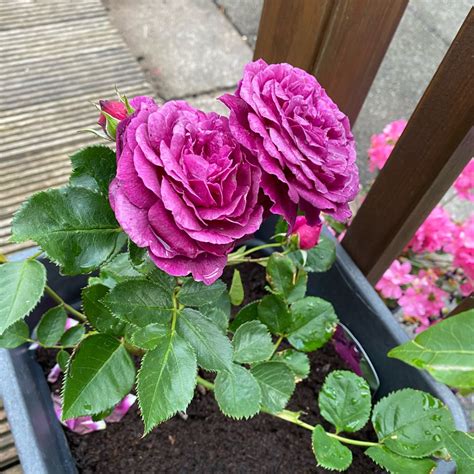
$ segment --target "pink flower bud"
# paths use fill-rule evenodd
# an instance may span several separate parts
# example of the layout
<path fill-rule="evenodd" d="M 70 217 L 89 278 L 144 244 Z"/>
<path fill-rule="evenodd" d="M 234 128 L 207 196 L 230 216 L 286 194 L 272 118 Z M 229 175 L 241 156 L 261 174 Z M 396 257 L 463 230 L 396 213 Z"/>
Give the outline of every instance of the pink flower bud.
<path fill-rule="evenodd" d="M 117 422 L 121 421 L 124 416 L 126 415 L 129 410 L 134 404 L 137 398 L 134 394 L 128 394 L 124 399 L 116 405 L 111 414 L 107 417 L 105 419 L 106 422 Z"/>
<path fill-rule="evenodd" d="M 100 100 L 99 102 L 100 110 L 106 113 L 112 117 L 120 121 L 127 117 L 127 110 L 125 104 L 119 101 L 105 100 Z M 106 131 L 106 124 L 107 120 L 105 114 L 101 113 L 98 120 L 98 124 Z"/>
<path fill-rule="evenodd" d="M 299 244 L 300 248 L 304 250 L 308 250 L 314 247 L 318 243 L 322 227 L 322 223 L 320 220 L 317 225 L 313 226 L 308 225 L 307 222 L 306 217 L 302 216 L 297 216 L 292 235 L 299 235 Z"/>

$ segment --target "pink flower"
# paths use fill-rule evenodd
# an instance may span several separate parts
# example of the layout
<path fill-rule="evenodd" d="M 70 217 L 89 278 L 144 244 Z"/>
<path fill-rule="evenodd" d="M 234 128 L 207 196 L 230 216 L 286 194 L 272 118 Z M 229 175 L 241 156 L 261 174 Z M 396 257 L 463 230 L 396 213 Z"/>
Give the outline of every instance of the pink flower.
<path fill-rule="evenodd" d="M 472 215 L 469 220 L 465 222 L 461 229 L 458 239 L 459 244 L 455 250 L 453 264 L 462 268 L 466 276 L 472 281 L 474 281 L 474 215 Z"/>
<path fill-rule="evenodd" d="M 105 421 L 113 423 L 121 421 L 124 416 L 128 413 L 129 409 L 133 406 L 137 399 L 136 395 L 129 394 L 120 402 L 115 407 L 111 414 L 105 418 Z"/>
<path fill-rule="evenodd" d="M 398 299 L 402 296 L 402 285 L 405 285 L 411 282 L 415 277 L 410 274 L 412 268 L 410 263 L 408 262 L 401 263 L 399 260 L 395 260 L 384 274 L 376 285 L 376 288 L 385 298 Z"/>
<path fill-rule="evenodd" d="M 413 317 L 419 320 L 423 325 L 430 325 L 430 317 L 438 316 L 445 306 L 449 295 L 443 290 L 436 285 L 437 275 L 432 271 L 426 271 L 422 270 L 410 284 L 398 302 L 406 316 Z"/>
<path fill-rule="evenodd" d="M 400 119 L 385 126 L 382 133 L 373 135 L 372 134 L 370 147 L 368 151 L 369 159 L 369 168 L 370 172 L 374 172 L 377 169 L 382 169 L 389 157 L 395 145 L 407 124 L 407 120 Z"/>
<path fill-rule="evenodd" d="M 261 170 L 251 162 L 251 155 L 236 142 L 229 129 L 228 119 L 213 113 L 208 114 L 193 108 L 184 101 L 171 101 L 160 107 L 150 99 L 143 98 L 139 104 L 132 103 L 136 111 L 117 126 L 117 174 L 109 189 L 109 199 L 118 221 L 131 240 L 140 247 L 147 249 L 150 257 L 160 269 L 174 276 L 192 275 L 195 280 L 210 284 L 220 277 L 227 262 L 227 254 L 231 252 L 238 240 L 255 232 L 262 222 L 263 208 L 259 201 Z"/>
<path fill-rule="evenodd" d="M 322 222 L 320 221 L 317 225 L 313 226 L 309 226 L 307 223 L 306 217 L 302 216 L 298 216 L 296 219 L 295 225 L 293 229 L 293 234 L 299 236 L 299 247 L 304 250 L 308 250 L 314 247 L 318 243 L 322 227 Z"/>
<path fill-rule="evenodd" d="M 453 243 L 457 238 L 459 231 L 458 227 L 451 219 L 447 211 L 441 206 L 434 207 L 434 209 L 416 232 L 412 239 L 409 243 L 407 247 L 418 253 L 425 252 L 435 252 L 442 249 L 449 250 Z"/>
<path fill-rule="evenodd" d="M 460 175 L 454 183 L 454 187 L 459 197 L 474 202 L 474 159 L 471 159 Z"/>
<path fill-rule="evenodd" d="M 230 109 L 229 123 L 232 133 L 238 142 L 253 153 L 262 172 L 262 189 L 272 202 L 271 212 L 283 216 L 288 223 L 291 231 L 296 219 L 298 209 L 304 212 L 309 225 L 318 225 L 320 212 L 324 212 L 339 220 L 347 220 L 351 215 L 348 203 L 355 198 L 359 189 L 359 181 L 356 159 L 355 145 L 348 118 L 342 113 L 313 76 L 302 70 L 287 64 L 268 64 L 260 59 L 245 66 L 243 77 L 234 94 L 226 94 L 219 99 Z"/>
<path fill-rule="evenodd" d="M 48 374 L 47 381 L 52 384 L 54 384 L 58 380 L 60 375 L 62 371 L 59 365 L 60 364 L 55 364 Z"/>
<path fill-rule="evenodd" d="M 99 101 L 100 110 L 106 113 L 112 117 L 120 121 L 127 117 L 127 110 L 124 104 L 120 101 L 104 100 Z M 101 112 L 97 123 L 105 130 L 106 124 L 106 116 Z"/>

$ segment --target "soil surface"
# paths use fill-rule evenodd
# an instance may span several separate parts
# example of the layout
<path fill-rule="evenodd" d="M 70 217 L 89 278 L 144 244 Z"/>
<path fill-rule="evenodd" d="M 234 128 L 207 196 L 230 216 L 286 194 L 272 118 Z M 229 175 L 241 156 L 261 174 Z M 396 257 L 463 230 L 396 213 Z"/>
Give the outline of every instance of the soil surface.
<path fill-rule="evenodd" d="M 156 428 L 142 440 L 143 428 L 137 405 L 133 407 L 121 422 L 108 424 L 106 430 L 82 436 L 65 429 L 71 450 L 81 473 L 237 473 L 319 473 L 330 472 L 317 466 L 312 452 L 310 432 L 292 424 L 263 413 L 249 420 L 236 421 L 226 417 L 220 412 L 212 394 L 203 390 L 196 390 L 194 398 L 187 411 L 187 418 L 176 416 Z M 312 424 L 321 424 L 328 429 L 332 427 L 320 417 L 317 407 L 317 395 L 326 375 L 333 369 L 348 369 L 329 342 L 324 348 L 310 354 L 311 372 L 309 377 L 298 384 L 287 408 L 306 412 L 301 419 Z M 246 303 L 263 296 L 264 278 L 263 267 L 246 264 L 239 266 L 245 289 Z M 363 449 L 352 447 L 353 462 L 347 473 L 384 473 L 363 454 Z M 54 364 L 54 351 L 38 350 L 38 359 L 46 374 Z M 361 432 L 350 436 L 356 439 L 375 440 L 375 434 L 368 424 Z M 230 269 L 224 276 L 225 281 L 230 282 L 232 273 Z M 59 382 L 52 386 L 52 390 L 59 391 Z M 205 378 L 212 378 L 210 374 L 202 373 Z"/>

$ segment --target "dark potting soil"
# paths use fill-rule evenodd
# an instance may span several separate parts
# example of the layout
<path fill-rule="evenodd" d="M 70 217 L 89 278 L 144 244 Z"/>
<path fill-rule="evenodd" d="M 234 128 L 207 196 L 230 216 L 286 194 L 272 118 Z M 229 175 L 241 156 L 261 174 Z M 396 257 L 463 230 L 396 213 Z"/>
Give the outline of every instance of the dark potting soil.
<path fill-rule="evenodd" d="M 219 410 L 212 393 L 197 389 L 194 398 L 187 410 L 187 419 L 177 416 L 155 428 L 148 436 L 142 438 L 143 426 L 136 404 L 120 423 L 108 423 L 107 429 L 86 435 L 78 435 L 66 429 L 65 433 L 80 473 L 246 473 L 319 473 L 330 472 L 317 466 L 312 452 L 310 432 L 304 429 L 266 414 L 259 415 L 249 420 L 236 421 L 224 416 Z M 289 404 L 289 409 L 304 411 L 303 421 L 313 424 L 322 424 L 327 430 L 332 428 L 320 417 L 317 407 L 317 396 L 326 375 L 334 369 L 348 369 L 329 342 L 324 348 L 310 354 L 311 372 L 309 377 L 298 384 Z M 245 304 L 264 295 L 264 271 L 262 267 L 246 264 L 239 266 L 245 290 Z M 352 446 L 353 462 L 347 473 L 384 473 L 363 453 L 363 449 Z M 46 374 L 55 363 L 53 351 L 38 350 L 38 359 Z M 350 435 L 356 439 L 375 440 L 375 434 L 368 424 L 360 433 Z M 233 272 L 229 268 L 224 275 L 224 281 L 229 282 Z M 53 391 L 59 392 L 60 386 L 60 381 L 52 386 Z M 209 374 L 202 375 L 209 378 Z"/>

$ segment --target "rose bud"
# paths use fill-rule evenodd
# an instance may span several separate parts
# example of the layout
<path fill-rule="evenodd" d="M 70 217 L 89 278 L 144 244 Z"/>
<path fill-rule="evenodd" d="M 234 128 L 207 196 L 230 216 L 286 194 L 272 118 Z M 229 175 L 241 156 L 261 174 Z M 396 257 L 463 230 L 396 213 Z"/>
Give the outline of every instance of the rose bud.
<path fill-rule="evenodd" d="M 127 117 L 127 109 L 124 103 L 119 101 L 105 100 L 99 100 L 99 106 L 101 113 L 97 122 L 107 134 L 110 138 L 115 139 L 115 131 L 117 126 L 120 121 Z"/>
<path fill-rule="evenodd" d="M 302 216 L 297 216 L 293 230 L 292 235 L 297 235 L 299 238 L 299 245 L 300 249 L 307 250 L 311 249 L 318 243 L 322 227 L 322 223 L 320 220 L 317 225 L 311 226 L 307 224 L 306 217 Z"/>

